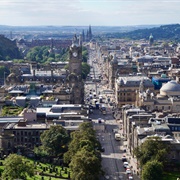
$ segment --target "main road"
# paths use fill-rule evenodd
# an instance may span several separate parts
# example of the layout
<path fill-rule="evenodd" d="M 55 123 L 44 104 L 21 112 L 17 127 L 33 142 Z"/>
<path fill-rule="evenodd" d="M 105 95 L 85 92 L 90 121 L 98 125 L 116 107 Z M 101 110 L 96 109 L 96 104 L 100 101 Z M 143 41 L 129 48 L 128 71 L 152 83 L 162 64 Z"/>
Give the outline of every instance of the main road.
<path fill-rule="evenodd" d="M 100 95 L 104 97 L 103 102 L 103 103 L 107 108 L 107 114 L 103 115 L 99 109 L 95 109 L 93 113 L 89 116 L 91 117 L 93 121 L 97 121 L 100 118 L 104 120 L 105 130 L 106 131 L 101 131 L 97 132 L 97 137 L 105 151 L 101 153 L 102 157 L 102 167 L 105 173 L 104 177 L 101 178 L 101 180 L 105 180 L 108 179 L 112 180 L 117 179 L 125 180 L 127 179 L 127 175 L 125 174 L 125 170 L 123 166 L 122 157 L 124 154 L 124 142 L 122 141 L 116 141 L 114 137 L 114 134 L 113 129 L 119 129 L 120 132 L 121 126 L 120 121 L 116 121 L 113 116 L 112 111 L 112 106 L 110 106 L 107 102 L 107 97 L 108 95 L 103 94 L 104 86 L 103 84 L 95 82 L 93 83 L 92 81 L 88 81 L 86 84 L 85 89 L 86 93 L 86 97 L 89 97 L 90 89 L 92 93 L 93 92 L 96 91 L 96 96 Z M 101 69 L 98 65 L 97 61 L 93 62 L 96 58 L 95 51 L 89 50 L 89 55 L 88 64 L 90 64 L 92 68 L 91 69 L 91 73 L 90 71 L 91 76 L 95 78 L 102 74 Z M 135 178 L 133 179 L 137 179 L 139 178 Z"/>

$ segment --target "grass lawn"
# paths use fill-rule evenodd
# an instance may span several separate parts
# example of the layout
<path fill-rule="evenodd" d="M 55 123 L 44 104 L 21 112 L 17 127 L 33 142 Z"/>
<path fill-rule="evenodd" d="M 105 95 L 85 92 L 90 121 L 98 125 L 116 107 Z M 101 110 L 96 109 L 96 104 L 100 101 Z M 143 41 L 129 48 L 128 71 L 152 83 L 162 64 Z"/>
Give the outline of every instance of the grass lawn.
<path fill-rule="evenodd" d="M 28 177 L 27 180 L 50 180 L 50 176 L 51 178 L 51 180 L 60 179 L 58 180 L 64 179 L 68 179 L 68 174 L 70 174 L 70 172 L 69 168 L 65 167 L 58 166 L 54 166 L 50 164 L 47 163 L 35 162 L 33 160 L 27 159 L 27 163 L 33 164 L 32 165 L 34 168 L 35 175 L 32 177 Z M 1 167 L 0 165 L 0 171 L 2 172 L 4 168 L 3 164 Z M 0 162 L 4 163 L 3 162 L 3 160 L 0 160 Z"/>
<path fill-rule="evenodd" d="M 164 175 L 164 176 L 163 180 L 177 180 L 178 177 L 180 177 L 180 172 L 166 172 Z"/>
<path fill-rule="evenodd" d="M 1 114 L 3 116 L 13 116 L 18 115 L 22 112 L 23 108 L 22 107 L 12 106 L 3 106 Z"/>

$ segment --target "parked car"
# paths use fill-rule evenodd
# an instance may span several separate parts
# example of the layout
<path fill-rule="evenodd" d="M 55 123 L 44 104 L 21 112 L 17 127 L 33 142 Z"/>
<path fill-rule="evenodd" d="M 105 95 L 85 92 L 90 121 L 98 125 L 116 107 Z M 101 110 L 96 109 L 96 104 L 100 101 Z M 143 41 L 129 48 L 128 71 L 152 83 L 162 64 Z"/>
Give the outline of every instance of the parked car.
<path fill-rule="evenodd" d="M 123 163 L 123 167 L 126 168 L 129 164 L 127 161 Z"/>
<path fill-rule="evenodd" d="M 133 180 L 133 177 L 130 173 L 128 176 L 128 180 Z"/>
<path fill-rule="evenodd" d="M 120 141 L 121 139 L 121 135 L 119 133 L 115 133 L 115 139 L 116 141 Z"/>
<path fill-rule="evenodd" d="M 123 162 L 127 162 L 127 160 L 126 156 L 123 156 L 122 159 Z"/>
<path fill-rule="evenodd" d="M 131 174 L 131 172 L 132 174 L 131 169 L 127 168 L 129 169 L 126 169 L 126 174 Z"/>

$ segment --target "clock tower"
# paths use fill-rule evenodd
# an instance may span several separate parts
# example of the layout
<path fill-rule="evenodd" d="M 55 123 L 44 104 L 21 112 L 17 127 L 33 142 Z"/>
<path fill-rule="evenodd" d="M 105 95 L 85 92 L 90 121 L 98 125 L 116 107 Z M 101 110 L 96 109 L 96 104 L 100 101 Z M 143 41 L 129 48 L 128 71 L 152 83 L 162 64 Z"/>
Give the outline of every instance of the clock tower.
<path fill-rule="evenodd" d="M 82 64 L 82 48 L 76 35 L 75 35 L 73 39 L 72 44 L 70 48 L 69 55 L 69 72 L 77 75 L 81 77 L 82 69 L 81 65 L 82 66 L 81 62 Z"/>
<path fill-rule="evenodd" d="M 69 55 L 69 67 L 68 84 L 71 89 L 72 87 L 72 92 L 71 103 L 74 104 L 83 104 L 84 102 L 84 85 L 81 74 L 82 74 L 82 46 L 78 39 L 77 39 L 76 35 L 75 35 L 72 41 L 72 45 L 70 46 Z"/>

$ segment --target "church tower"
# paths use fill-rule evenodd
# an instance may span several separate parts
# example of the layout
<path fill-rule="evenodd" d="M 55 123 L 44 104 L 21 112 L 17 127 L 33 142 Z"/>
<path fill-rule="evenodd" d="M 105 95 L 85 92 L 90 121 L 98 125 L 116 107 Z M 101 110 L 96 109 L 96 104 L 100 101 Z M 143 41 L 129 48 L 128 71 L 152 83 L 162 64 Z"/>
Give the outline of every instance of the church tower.
<path fill-rule="evenodd" d="M 68 81 L 68 85 L 72 90 L 72 92 L 71 103 L 76 104 L 83 104 L 84 102 L 84 84 L 82 80 L 82 46 L 81 39 L 78 40 L 77 36 L 75 35 L 73 39 L 72 44 L 70 47 L 69 54 L 69 70 Z"/>
<path fill-rule="evenodd" d="M 79 39 L 78 41 L 76 34 L 73 39 L 72 44 L 70 48 L 69 55 L 69 72 L 72 73 L 77 74 L 75 75 L 81 76 L 82 69 L 81 65 L 82 67 L 82 48 L 79 43 Z"/>

